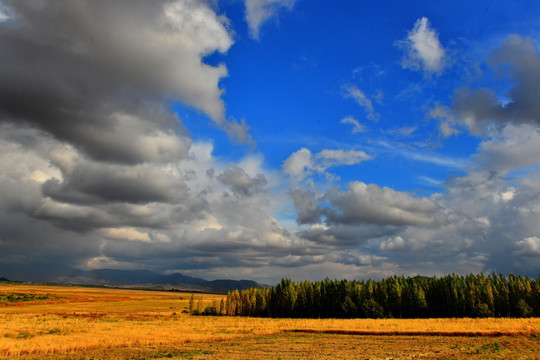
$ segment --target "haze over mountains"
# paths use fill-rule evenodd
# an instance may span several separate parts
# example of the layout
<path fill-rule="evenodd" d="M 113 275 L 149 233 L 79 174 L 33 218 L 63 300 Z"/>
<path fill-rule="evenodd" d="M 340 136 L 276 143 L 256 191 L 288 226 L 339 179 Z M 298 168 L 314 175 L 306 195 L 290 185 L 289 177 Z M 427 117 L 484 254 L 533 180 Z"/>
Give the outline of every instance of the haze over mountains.
<path fill-rule="evenodd" d="M 267 286 L 251 280 L 242 280 L 220 279 L 210 281 L 205 279 L 187 276 L 180 273 L 175 273 L 167 275 L 161 274 L 147 270 L 128 270 L 106 269 L 97 269 L 88 271 L 67 267 L 58 266 L 57 268 L 53 269 L 48 268 L 46 272 L 40 270 L 41 266 L 37 265 L 32 267 L 6 268 L 0 265 L 0 273 L 5 279 L 9 279 L 13 281 L 19 281 L 42 282 L 64 284 L 97 285 L 120 287 L 142 287 L 152 289 L 170 289 L 224 292 L 230 291 L 236 289 L 240 290 L 252 287 L 262 287 Z"/>

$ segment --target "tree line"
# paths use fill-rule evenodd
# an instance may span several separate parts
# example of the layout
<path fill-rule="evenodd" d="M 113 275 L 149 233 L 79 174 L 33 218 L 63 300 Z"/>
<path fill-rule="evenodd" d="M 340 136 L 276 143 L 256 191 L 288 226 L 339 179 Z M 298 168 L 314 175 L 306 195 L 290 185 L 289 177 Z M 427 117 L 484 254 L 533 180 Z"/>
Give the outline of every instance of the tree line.
<path fill-rule="evenodd" d="M 289 279 L 282 279 L 278 285 L 266 288 L 252 288 L 240 291 L 236 290 L 228 293 L 222 313 L 233 316 L 313 318 L 426 318 L 461 317 L 523 317 L 540 316 L 540 276 L 534 279 L 524 276 L 511 274 L 507 276 L 494 274 L 489 275 L 479 274 L 471 274 L 463 276 L 454 274 L 441 277 L 415 277 L 393 276 L 379 280 L 333 280 L 293 282 Z"/>

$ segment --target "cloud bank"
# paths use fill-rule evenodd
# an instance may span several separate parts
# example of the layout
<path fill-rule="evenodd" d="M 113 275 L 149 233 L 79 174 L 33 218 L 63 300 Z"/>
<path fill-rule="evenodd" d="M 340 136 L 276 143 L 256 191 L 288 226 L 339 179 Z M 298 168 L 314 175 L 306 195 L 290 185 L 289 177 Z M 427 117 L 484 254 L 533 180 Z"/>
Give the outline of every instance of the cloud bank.
<path fill-rule="evenodd" d="M 540 58 L 534 40 L 513 35 L 504 40 L 487 61 L 487 67 L 504 71 L 513 80 L 506 93 L 488 86 L 492 80 L 486 72 L 478 85 L 471 82 L 457 88 L 447 104 L 439 104 L 432 112 L 445 136 L 462 132 L 481 136 L 475 155 L 460 163 L 442 157 L 422 155 L 405 148 L 389 149 L 402 158 L 461 170 L 440 183 L 441 191 L 428 196 L 368 181 L 363 166 L 379 158 L 378 147 L 364 144 L 362 124 L 352 116 L 341 119 L 360 139 L 354 147 L 334 142 L 313 146 L 299 145 L 284 156 L 280 168 L 268 169 L 263 156 L 252 151 L 235 162 L 215 155 L 213 143 L 192 138 L 170 106 L 176 101 L 198 110 L 239 143 L 254 143 L 245 121 L 227 117 L 219 81 L 228 75 L 225 64 L 210 66 L 203 59 L 214 52 L 226 53 L 233 44 L 227 19 L 201 1 L 95 1 L 44 2 L 3 0 L 0 14 L 0 270 L 3 277 L 23 265 L 58 273 L 57 264 L 87 269 L 107 267 L 181 272 L 208 277 L 252 278 L 269 284 L 286 275 L 301 279 L 379 277 L 395 274 L 441 274 L 451 272 L 510 271 L 536 275 L 538 271 L 540 223 L 540 128 L 537 89 L 540 78 Z M 406 38 L 406 67 L 433 75 L 443 72 L 446 53 L 426 18 L 421 18 Z M 294 2 L 246 1 L 246 14 L 254 36 L 258 38 L 261 25 L 281 8 L 291 8 Z M 380 119 L 372 100 L 357 85 L 343 86 L 344 96 L 361 106 L 370 120 Z M 392 136 L 405 138 L 418 131 L 416 127 L 400 127 Z M 340 173 L 345 168 L 355 179 L 341 185 Z"/>

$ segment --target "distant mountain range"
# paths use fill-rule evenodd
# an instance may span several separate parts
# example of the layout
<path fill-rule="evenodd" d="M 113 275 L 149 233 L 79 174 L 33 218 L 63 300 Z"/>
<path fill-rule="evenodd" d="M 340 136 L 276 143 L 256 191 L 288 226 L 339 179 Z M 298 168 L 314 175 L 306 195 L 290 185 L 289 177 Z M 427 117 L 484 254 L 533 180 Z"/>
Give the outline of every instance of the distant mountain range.
<path fill-rule="evenodd" d="M 11 279 L 18 281 L 45 282 L 49 283 L 83 285 L 96 285 L 129 288 L 139 288 L 169 290 L 185 290 L 215 292 L 226 292 L 236 289 L 241 290 L 253 287 L 267 287 L 252 280 L 240 280 L 220 279 L 211 281 L 200 278 L 192 277 L 177 273 L 166 275 L 146 270 L 132 270 L 100 269 L 85 271 L 68 267 L 62 267 L 40 271 L 40 265 L 34 265 L 32 269 L 22 265 L 14 265 L 8 267 L 0 266 L 0 274 L 5 275 Z M 8 280 L 3 276 L 4 281 Z"/>
<path fill-rule="evenodd" d="M 118 286 L 134 286 L 138 285 L 150 287 L 167 287 L 183 289 L 223 292 L 230 291 L 236 289 L 241 290 L 253 287 L 264 287 L 268 286 L 251 280 L 237 280 L 221 279 L 209 281 L 204 279 L 187 276 L 180 273 L 174 273 L 169 275 L 165 275 L 146 270 L 126 270 L 100 269 L 89 271 L 91 278 L 95 280 L 97 284 L 102 284 Z"/>

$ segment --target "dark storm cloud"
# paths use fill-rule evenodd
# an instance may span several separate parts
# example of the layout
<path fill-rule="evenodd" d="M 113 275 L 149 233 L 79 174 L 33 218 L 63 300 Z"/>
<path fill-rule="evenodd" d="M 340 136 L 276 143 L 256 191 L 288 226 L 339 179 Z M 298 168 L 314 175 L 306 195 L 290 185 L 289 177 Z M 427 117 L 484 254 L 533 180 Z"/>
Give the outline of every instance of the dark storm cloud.
<path fill-rule="evenodd" d="M 511 123 L 518 124 L 526 123 L 540 126 L 540 103 L 539 99 L 540 89 L 540 56 L 533 39 L 521 37 L 517 35 L 509 35 L 498 49 L 494 51 L 488 64 L 497 71 L 505 71 L 505 66 L 514 83 L 506 94 L 498 94 L 490 88 L 461 88 L 456 91 L 453 101 L 453 108 L 458 122 L 467 125 L 473 132 L 480 133 L 483 125 L 492 121 L 501 124 Z M 499 95 L 505 97 L 504 101 L 500 99 Z"/>
<path fill-rule="evenodd" d="M 303 238 L 321 246 L 327 247 L 332 247 L 336 249 L 352 247 L 365 244 L 369 240 L 378 239 L 398 233 L 403 231 L 403 227 L 389 225 L 383 226 L 372 224 L 348 224 L 344 225 L 335 225 L 327 227 L 320 226 L 318 227 L 313 227 L 308 230 L 301 231 L 299 235 Z"/>
<path fill-rule="evenodd" d="M 44 194 L 58 201 L 81 204 L 90 204 L 108 202 L 144 203 L 153 202 L 160 202 L 177 203 L 181 198 L 182 193 L 186 193 L 187 188 L 180 177 L 167 173 L 164 169 L 147 164 L 132 166 L 104 164 L 77 158 L 71 158 L 67 155 L 53 152 L 51 156 L 51 163 L 61 169 L 64 180 L 50 179 L 43 184 L 42 189 Z"/>
<path fill-rule="evenodd" d="M 138 205 L 121 203 L 95 204 L 88 206 L 75 205 L 57 202 L 47 198 L 41 201 L 39 205 L 31 209 L 25 209 L 30 217 L 48 221 L 61 228 L 77 232 L 87 232 L 112 227 L 139 227 L 144 229 L 171 230 L 180 225 L 188 224 L 205 218 L 205 212 L 208 206 L 206 199 L 199 194 L 189 194 L 182 199 L 182 203 L 174 205 L 155 203 L 143 205 Z"/>
<path fill-rule="evenodd" d="M 0 251 L 0 259 L 11 264 L 43 264 L 51 262 L 84 268 L 100 267 L 170 269 L 210 269 L 267 266 L 273 256 L 285 257 L 291 254 L 313 255 L 325 252 L 328 248 L 300 238 L 280 225 L 270 214 L 271 204 L 266 188 L 268 181 L 258 160 L 245 159 L 249 171 L 239 165 L 221 163 L 213 157 L 211 144 L 193 143 L 177 117 L 169 108 L 171 103 L 178 100 L 205 113 L 234 141 L 253 144 L 246 121 L 226 117 L 218 81 L 228 74 L 224 65 L 210 66 L 201 62 L 205 56 L 214 52 L 226 52 L 232 43 L 225 17 L 217 15 L 204 1 L 193 0 L 125 1 L 22 1 L 3 1 L 9 10 L 0 23 Z"/>
<path fill-rule="evenodd" d="M 357 181 L 342 189 L 322 190 L 315 177 L 334 165 L 353 165 L 372 157 L 360 151 L 328 149 L 315 154 L 303 147 L 284 163 L 284 172 L 306 182 L 287 184 L 285 178 L 263 168 L 264 161 L 250 155 L 235 165 L 214 157 L 212 143 L 192 142 L 176 116 L 167 107 L 177 99 L 206 113 L 219 127 L 239 142 L 251 142 L 245 122 L 225 117 L 219 82 L 226 74 L 225 66 L 208 67 L 200 60 L 214 51 L 226 51 L 232 42 L 225 21 L 199 0 L 168 1 L 56 1 L 3 1 L 10 7 L 9 18 L 0 22 L 0 264 L 62 264 L 84 268 L 146 268 L 160 271 L 199 270 L 203 276 L 280 278 L 288 266 L 298 278 L 313 270 L 314 276 L 379 276 L 386 271 L 421 273 L 460 272 L 522 269 L 530 272 L 538 270 L 540 222 L 540 186 L 537 173 L 523 177 L 519 171 L 540 163 L 537 93 L 540 76 L 538 52 L 530 40 L 511 36 L 491 57 L 491 66 L 508 69 L 514 81 L 504 106 L 493 89 L 459 89 L 454 98 L 453 117 L 472 128 L 491 123 L 500 124 L 497 138 L 483 138 L 473 159 L 476 165 L 444 183 L 444 191 L 429 198 Z M 291 199 L 296 210 L 298 228 L 291 231 L 278 222 L 291 223 Z M 287 198 L 280 190 L 294 185 Z"/>
<path fill-rule="evenodd" d="M 294 206 L 295 206 L 297 213 L 297 218 L 296 220 L 298 224 L 315 224 L 320 222 L 321 212 L 314 193 L 311 191 L 303 189 L 293 189 L 289 191 L 289 195 L 292 197 Z"/>
<path fill-rule="evenodd" d="M 173 137 L 170 130 L 180 130 L 177 117 L 163 110 L 162 100 L 179 99 L 203 111 L 216 121 L 220 121 L 225 115 L 217 81 L 227 73 L 224 66 L 212 67 L 201 63 L 201 57 L 215 51 L 226 51 L 232 43 L 225 27 L 217 17 L 204 3 L 195 1 L 88 1 L 76 0 L 64 1 L 4 1 L 12 16 L 0 25 L 0 122 L 25 123 L 44 130 L 60 140 L 69 142 L 95 159 L 132 163 L 155 160 L 168 161 L 176 160 L 186 155 L 191 141 L 185 137 Z"/>

